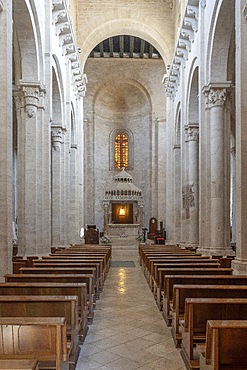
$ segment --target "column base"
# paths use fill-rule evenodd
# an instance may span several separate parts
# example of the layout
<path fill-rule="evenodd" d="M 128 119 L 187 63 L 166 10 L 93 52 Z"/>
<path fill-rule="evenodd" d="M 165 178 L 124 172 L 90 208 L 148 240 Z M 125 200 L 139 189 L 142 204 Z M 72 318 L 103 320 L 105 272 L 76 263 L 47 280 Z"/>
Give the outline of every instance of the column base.
<path fill-rule="evenodd" d="M 183 249 L 197 249 L 198 247 L 198 243 L 188 243 L 190 242 L 185 243 L 181 242 L 180 244 L 179 242 L 179 246 Z"/>
<path fill-rule="evenodd" d="M 231 257 L 235 257 L 235 253 L 232 248 L 220 248 L 202 247 L 198 247 L 197 252 L 197 253 L 201 253 L 202 255 L 211 256 L 218 256 L 223 257 L 227 256 Z"/>
<path fill-rule="evenodd" d="M 231 266 L 233 269 L 233 274 L 236 275 L 247 275 L 247 260 L 239 259 L 235 258 L 237 259 L 232 260 Z"/>

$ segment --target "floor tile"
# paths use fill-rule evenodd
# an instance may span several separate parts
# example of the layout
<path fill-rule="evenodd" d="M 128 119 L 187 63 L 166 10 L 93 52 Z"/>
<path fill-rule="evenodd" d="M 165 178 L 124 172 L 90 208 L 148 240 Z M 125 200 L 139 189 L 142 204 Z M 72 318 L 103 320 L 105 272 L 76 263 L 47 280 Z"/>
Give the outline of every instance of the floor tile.
<path fill-rule="evenodd" d="M 139 263 L 137 246 L 130 246 L 128 250 L 126 246 L 113 246 L 112 255 L 115 267 L 110 269 L 104 285 L 103 291 L 96 303 L 95 315 L 93 324 L 89 326 L 89 331 L 81 350 L 77 365 L 75 370 L 162 370 L 186 370 L 178 349 L 176 349 L 171 335 L 171 329 L 167 327 L 160 311 L 157 306 Z"/>

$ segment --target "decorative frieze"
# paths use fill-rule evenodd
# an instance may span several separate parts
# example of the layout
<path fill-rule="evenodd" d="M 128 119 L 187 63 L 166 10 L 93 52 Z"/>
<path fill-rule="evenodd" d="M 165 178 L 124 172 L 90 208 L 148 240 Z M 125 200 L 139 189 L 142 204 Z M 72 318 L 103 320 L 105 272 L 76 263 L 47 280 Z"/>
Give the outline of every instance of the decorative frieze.
<path fill-rule="evenodd" d="M 55 26 L 55 33 L 59 40 L 59 46 L 62 47 L 62 55 L 64 55 L 66 59 L 65 60 L 66 63 L 70 63 L 73 77 L 75 76 L 74 69 L 76 68 L 78 72 L 76 77 L 73 81 L 74 90 L 77 95 L 81 96 L 85 95 L 87 81 L 84 74 L 81 69 L 79 59 L 78 50 L 79 50 L 76 44 L 75 39 L 73 32 L 69 14 L 65 0 L 52 0 L 53 8 L 52 12 L 53 22 Z M 76 64 L 76 67 L 73 66 Z"/>
<path fill-rule="evenodd" d="M 189 52 L 191 52 L 191 44 L 194 42 L 195 34 L 198 30 L 199 8 L 199 0 L 188 0 L 179 34 L 177 44 L 169 73 L 168 79 L 165 84 L 166 94 L 170 97 L 174 97 L 177 91 L 180 84 L 180 71 L 181 67 L 185 67 L 185 64 L 188 59 Z M 178 78 L 174 79 L 174 73 Z"/>

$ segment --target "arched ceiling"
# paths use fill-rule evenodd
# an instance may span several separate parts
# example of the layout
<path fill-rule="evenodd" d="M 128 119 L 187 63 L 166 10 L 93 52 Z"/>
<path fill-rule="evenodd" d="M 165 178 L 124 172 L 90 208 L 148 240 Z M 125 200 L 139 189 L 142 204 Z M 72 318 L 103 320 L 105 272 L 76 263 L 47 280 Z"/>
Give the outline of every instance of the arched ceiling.
<path fill-rule="evenodd" d="M 127 35 L 117 35 L 119 36 L 114 36 L 104 40 L 97 45 L 95 47 L 91 52 L 89 56 L 90 57 L 102 58 L 103 57 L 107 58 L 111 57 L 120 58 L 141 58 L 158 59 L 162 57 L 155 47 L 148 42 L 138 37 Z"/>

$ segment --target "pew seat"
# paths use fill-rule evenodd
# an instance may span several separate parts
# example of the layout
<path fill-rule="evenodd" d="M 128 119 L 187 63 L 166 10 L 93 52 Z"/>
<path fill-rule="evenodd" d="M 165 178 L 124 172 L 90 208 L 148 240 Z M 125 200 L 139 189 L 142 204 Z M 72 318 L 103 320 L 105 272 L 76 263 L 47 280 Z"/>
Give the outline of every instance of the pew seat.
<path fill-rule="evenodd" d="M 10 360 L 0 360 L 0 369 L 5 370 L 39 370 L 38 367 L 38 360 L 26 360 L 24 359 L 12 360 L 8 359 Z"/>
<path fill-rule="evenodd" d="M 200 369 L 199 357 L 199 353 L 197 352 L 195 347 L 196 343 L 206 343 L 206 328 L 208 320 L 247 320 L 247 299 L 241 298 L 242 299 L 230 298 L 227 299 L 223 298 L 187 298 L 185 302 L 185 307 L 184 324 L 181 328 L 182 336 L 182 347 L 181 354 L 186 366 L 190 370 Z"/>
<path fill-rule="evenodd" d="M 247 298 L 247 286 L 238 286 L 214 285 L 216 286 L 208 285 L 174 285 L 173 302 L 172 323 L 172 327 L 171 331 L 176 347 L 180 348 L 181 346 L 182 335 L 181 330 L 181 323 L 184 319 L 185 306 L 185 302 L 186 298 Z"/>
<path fill-rule="evenodd" d="M 0 360 L 24 360 L 33 359 L 39 361 L 39 369 L 69 370 L 69 365 L 67 349 L 66 326 L 66 318 L 50 317 L 0 317 L 0 329 L 1 333 L 0 340 Z"/>
<path fill-rule="evenodd" d="M 66 325 L 67 345 L 69 358 L 70 368 L 74 369 L 80 352 L 79 341 L 79 332 L 78 309 L 78 296 L 0 296 L 0 318 L 9 317 L 36 317 L 34 318 L 43 317 L 49 318 L 56 317 L 64 317 L 66 321 Z"/>
<path fill-rule="evenodd" d="M 79 326 L 79 340 L 81 344 L 84 341 L 88 330 L 87 315 L 88 309 L 86 299 L 87 301 L 87 289 L 86 284 L 80 283 L 33 283 L 25 282 L 11 282 L 7 283 L 0 283 L 0 295 L 12 295 L 20 296 L 18 295 L 35 296 L 41 295 L 56 296 L 78 296 Z"/>
<path fill-rule="evenodd" d="M 247 320 L 210 320 L 207 322 L 206 337 L 206 346 L 201 347 L 198 344 L 198 349 L 200 353 L 200 370 L 247 370 Z"/>

